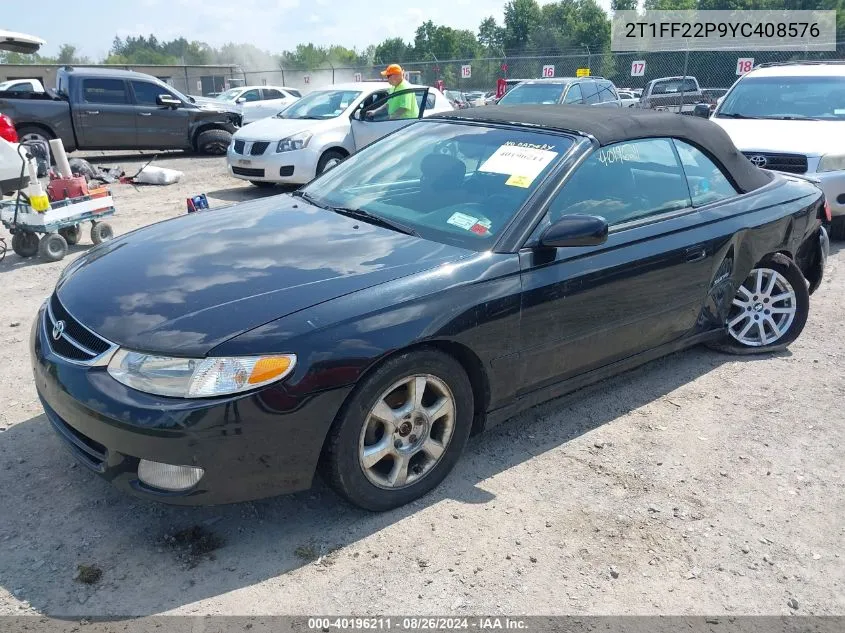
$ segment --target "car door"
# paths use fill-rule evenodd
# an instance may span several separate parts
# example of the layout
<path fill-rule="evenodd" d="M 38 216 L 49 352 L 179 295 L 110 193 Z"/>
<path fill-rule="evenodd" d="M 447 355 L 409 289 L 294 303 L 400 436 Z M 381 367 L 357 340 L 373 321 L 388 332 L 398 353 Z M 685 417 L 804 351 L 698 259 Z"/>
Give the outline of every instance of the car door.
<path fill-rule="evenodd" d="M 563 99 L 563 104 L 583 104 L 583 98 L 581 89 L 579 84 L 576 83 L 569 86 L 568 90 L 567 90 Z"/>
<path fill-rule="evenodd" d="M 284 109 L 288 105 L 293 102 L 293 99 L 287 98 L 281 91 L 270 88 L 261 88 L 262 98 L 260 102 L 255 105 L 255 113 L 254 118 L 264 118 L 274 116 Z"/>
<path fill-rule="evenodd" d="M 244 91 L 237 97 L 236 102 L 241 108 L 244 121 L 252 122 L 262 117 L 260 112 L 262 105 L 261 89 L 255 88 Z"/>
<path fill-rule="evenodd" d="M 550 202 L 544 217 L 520 253 L 523 290 L 521 332 L 521 360 L 522 382 L 526 391 L 560 381 L 677 340 L 694 330 L 708 293 L 714 250 L 691 202 L 688 184 L 670 139 L 649 139 L 603 147 L 589 156 Z M 601 215 L 611 228 L 606 242 L 600 246 L 560 248 L 549 251 L 535 246 L 543 229 L 567 214 Z"/>
<path fill-rule="evenodd" d="M 127 82 L 122 79 L 91 77 L 83 77 L 80 81 L 79 98 L 73 108 L 74 125 L 81 149 L 133 149 L 137 148 L 136 113 Z"/>
<path fill-rule="evenodd" d="M 180 149 L 190 146 L 189 135 L 190 109 L 160 105 L 156 102 L 160 95 L 165 95 L 182 102 L 178 97 L 158 84 L 142 80 L 131 80 L 131 85 L 135 103 L 137 135 L 138 139 L 137 148 L 142 149 Z"/>
<path fill-rule="evenodd" d="M 392 93 L 368 106 L 364 105 L 353 113 L 351 124 L 356 151 L 390 133 L 407 126 L 423 117 L 427 104 L 428 88 L 415 88 Z M 405 118 L 395 119 L 388 119 L 388 111 L 398 103 L 407 103 L 409 95 L 413 97 L 417 110 Z M 368 112 L 374 115 L 372 120 L 368 120 Z"/>
<path fill-rule="evenodd" d="M 596 82 L 597 90 L 598 88 L 599 102 L 598 106 L 607 107 L 620 107 L 620 99 L 613 85 L 610 81 L 600 80 Z"/>
<path fill-rule="evenodd" d="M 598 92 L 598 88 L 594 80 L 585 80 L 580 82 L 583 99 L 584 104 L 594 106 L 600 104 L 600 98 Z"/>

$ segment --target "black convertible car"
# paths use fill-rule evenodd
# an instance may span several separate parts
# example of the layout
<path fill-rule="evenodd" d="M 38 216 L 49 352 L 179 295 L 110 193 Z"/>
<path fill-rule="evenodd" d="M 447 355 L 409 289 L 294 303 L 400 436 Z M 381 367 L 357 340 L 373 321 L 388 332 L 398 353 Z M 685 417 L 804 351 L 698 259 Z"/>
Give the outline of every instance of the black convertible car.
<path fill-rule="evenodd" d="M 63 442 L 87 466 L 129 493 L 173 503 L 210 505 L 307 489 L 318 469 L 350 502 L 381 511 L 411 501 L 436 486 L 457 462 L 470 435 L 525 408 L 680 349 L 704 342 L 735 354 L 777 350 L 796 340 L 807 320 L 810 294 L 820 283 L 828 251 L 826 203 L 820 190 L 800 178 L 759 170 L 746 160 L 717 126 L 698 118 L 643 111 L 541 107 L 492 107 L 424 119 L 371 145 L 292 195 L 287 194 L 162 222 L 96 246 L 67 267 L 33 325 L 31 347 L 35 380 L 47 417 Z"/>

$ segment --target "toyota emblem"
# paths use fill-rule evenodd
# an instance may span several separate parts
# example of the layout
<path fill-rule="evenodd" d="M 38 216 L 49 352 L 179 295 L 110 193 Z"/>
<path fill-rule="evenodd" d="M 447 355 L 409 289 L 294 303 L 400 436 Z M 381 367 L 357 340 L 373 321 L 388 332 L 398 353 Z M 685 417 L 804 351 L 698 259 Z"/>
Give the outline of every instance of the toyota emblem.
<path fill-rule="evenodd" d="M 749 158 L 751 163 L 760 168 L 765 167 L 768 161 L 764 155 L 754 155 Z"/>
<path fill-rule="evenodd" d="M 55 324 L 52 330 L 52 338 L 56 341 L 58 341 L 64 333 L 66 325 L 63 320 L 58 320 Z"/>

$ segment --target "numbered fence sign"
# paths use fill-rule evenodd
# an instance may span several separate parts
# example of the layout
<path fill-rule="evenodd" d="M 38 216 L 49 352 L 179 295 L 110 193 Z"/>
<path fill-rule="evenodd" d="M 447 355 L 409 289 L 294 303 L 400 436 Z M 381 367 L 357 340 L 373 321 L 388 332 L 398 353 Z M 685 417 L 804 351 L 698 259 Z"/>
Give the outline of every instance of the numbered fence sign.
<path fill-rule="evenodd" d="M 309 75 L 305 75 L 303 78 L 304 84 L 310 84 L 310 79 L 311 79 Z"/>
<path fill-rule="evenodd" d="M 646 62 L 643 60 L 636 60 L 632 62 L 631 69 L 631 76 L 634 77 L 644 76 L 645 72 L 645 68 Z"/>
<path fill-rule="evenodd" d="M 736 71 L 736 75 L 740 76 L 751 71 L 754 65 L 754 58 L 738 58 L 737 62 Z"/>
<path fill-rule="evenodd" d="M 553 78 L 555 75 L 555 65 L 544 65 L 542 69 L 542 77 L 547 78 Z"/>
<path fill-rule="evenodd" d="M 471 78 L 471 65 L 462 65 L 461 70 L 461 74 L 462 78 L 466 79 L 467 78 Z"/>
<path fill-rule="evenodd" d="M 363 78 L 362 73 L 355 73 L 354 76 L 354 81 L 357 82 L 362 82 Z"/>

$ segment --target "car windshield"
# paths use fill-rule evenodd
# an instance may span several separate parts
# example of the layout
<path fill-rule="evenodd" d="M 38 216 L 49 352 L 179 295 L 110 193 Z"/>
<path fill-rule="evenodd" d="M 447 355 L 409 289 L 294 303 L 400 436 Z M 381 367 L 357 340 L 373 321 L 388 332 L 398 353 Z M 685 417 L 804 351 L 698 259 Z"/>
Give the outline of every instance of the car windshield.
<path fill-rule="evenodd" d="M 226 91 L 220 94 L 215 97 L 216 100 L 229 102 L 235 100 L 237 96 L 241 93 L 242 89 L 240 88 L 234 88 Z"/>
<path fill-rule="evenodd" d="M 454 122 L 423 121 L 413 124 L 365 148 L 302 189 L 302 195 L 319 206 L 342 210 L 362 212 L 398 226 L 404 226 L 424 238 L 479 251 L 488 250 L 544 177 L 573 145 L 573 137 L 544 132 L 509 129 Z"/>
<path fill-rule="evenodd" d="M 565 84 L 559 83 L 531 83 L 518 85 L 509 91 L 499 102 L 500 105 L 529 104 L 555 104 L 559 102 L 565 88 Z"/>
<path fill-rule="evenodd" d="M 742 79 L 724 99 L 717 116 L 731 117 L 779 119 L 814 119 L 845 120 L 845 77 L 791 76 L 787 77 L 749 77 Z"/>
<path fill-rule="evenodd" d="M 311 92 L 275 116 L 279 118 L 290 119 L 330 119 L 341 115 L 360 95 L 362 91 L 350 90 L 327 90 Z"/>

